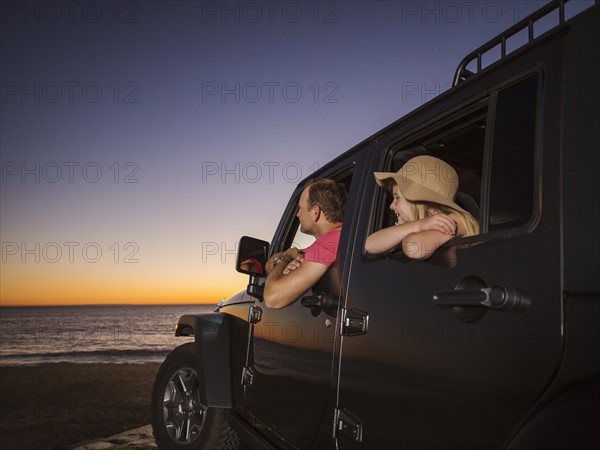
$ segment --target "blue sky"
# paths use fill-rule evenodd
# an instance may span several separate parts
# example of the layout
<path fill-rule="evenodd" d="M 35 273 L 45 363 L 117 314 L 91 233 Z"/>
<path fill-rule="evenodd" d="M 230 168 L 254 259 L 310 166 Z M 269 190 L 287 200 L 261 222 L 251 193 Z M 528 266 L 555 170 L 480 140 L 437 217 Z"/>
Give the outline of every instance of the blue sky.
<path fill-rule="evenodd" d="M 355 144 L 449 88 L 457 63 L 471 51 L 547 1 L 420 2 L 416 1 L 258 2 L 139 1 L 127 2 L 2 2 L 0 57 L 2 85 L 0 139 L 2 166 L 1 220 L 2 238 L 2 304 L 218 301 L 244 287 L 245 277 L 234 272 L 233 249 L 242 234 L 270 240 L 296 182 Z"/>

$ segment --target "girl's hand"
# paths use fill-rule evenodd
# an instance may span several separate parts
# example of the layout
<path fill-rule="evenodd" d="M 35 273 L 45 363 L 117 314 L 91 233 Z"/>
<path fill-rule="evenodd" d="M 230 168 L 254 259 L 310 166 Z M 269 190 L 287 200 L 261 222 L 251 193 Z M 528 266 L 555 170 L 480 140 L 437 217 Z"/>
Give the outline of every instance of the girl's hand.
<path fill-rule="evenodd" d="M 451 216 L 439 213 L 436 212 L 429 216 L 423 219 L 419 220 L 420 231 L 437 231 L 449 235 L 455 235 L 457 230 L 457 224 Z"/>

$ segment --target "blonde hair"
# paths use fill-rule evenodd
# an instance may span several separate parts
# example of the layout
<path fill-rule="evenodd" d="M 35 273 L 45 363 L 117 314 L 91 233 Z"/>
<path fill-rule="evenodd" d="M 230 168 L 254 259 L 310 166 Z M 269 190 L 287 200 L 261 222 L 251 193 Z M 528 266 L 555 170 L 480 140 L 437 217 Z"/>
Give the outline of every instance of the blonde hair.
<path fill-rule="evenodd" d="M 451 215 L 456 221 L 458 230 L 464 230 L 464 234 L 458 235 L 461 237 L 467 237 L 479 234 L 480 230 L 479 223 L 470 213 L 458 211 L 447 206 L 436 203 L 424 201 L 412 201 L 404 198 L 408 206 L 409 218 L 412 221 L 419 220 L 429 216 L 428 210 L 431 208 L 447 215 Z M 396 184 L 395 180 L 389 179 L 384 181 L 384 186 L 393 196 L 393 188 Z"/>
<path fill-rule="evenodd" d="M 459 236 L 462 237 L 466 237 L 479 234 L 479 223 L 470 213 L 458 211 L 446 206 L 435 203 L 427 202 L 412 201 L 405 199 L 408 206 L 409 217 L 411 221 L 423 219 L 431 214 L 427 211 L 431 208 L 447 215 L 451 215 L 457 221 L 457 230 L 464 230 L 464 233 Z"/>

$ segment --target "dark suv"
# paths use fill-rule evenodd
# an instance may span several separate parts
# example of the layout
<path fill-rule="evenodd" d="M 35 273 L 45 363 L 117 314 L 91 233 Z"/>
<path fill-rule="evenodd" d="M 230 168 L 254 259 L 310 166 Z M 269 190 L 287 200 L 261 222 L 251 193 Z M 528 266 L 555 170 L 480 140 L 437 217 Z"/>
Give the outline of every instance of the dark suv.
<path fill-rule="evenodd" d="M 166 359 L 157 376 L 153 394 L 153 430 L 158 445 L 165 449 L 235 448 L 344 449 L 586 449 L 600 446 L 600 361 L 599 173 L 600 3 L 565 21 L 564 1 L 552 2 L 467 56 L 457 69 L 453 88 L 355 146 L 312 175 L 336 179 L 345 185 L 349 194 L 337 262 L 312 290 L 286 309 L 272 310 L 261 304 L 263 275 L 242 269 L 241 262 L 251 258 L 264 264 L 269 255 L 294 246 L 307 247 L 295 214 L 305 182 L 300 183 L 291 198 L 271 243 L 245 237 L 240 241 L 237 270 L 250 274 L 248 289 L 218 305 L 214 314 L 186 315 L 178 323 L 176 335 L 195 335 L 195 341 L 176 348 Z M 461 186 L 456 202 L 479 218 L 481 232 L 475 236 L 451 240 L 426 261 L 411 261 L 400 252 L 372 257 L 363 248 L 367 235 L 391 223 L 388 193 L 376 186 L 373 171 L 396 172 L 408 158 L 422 154 L 435 155 L 456 168 Z M 542 36 L 534 36 L 535 24 L 554 16 L 557 24 Z M 510 53 L 507 49 L 512 37 L 525 34 L 528 42 Z M 501 55 L 485 68 L 482 63 L 493 50 Z"/>

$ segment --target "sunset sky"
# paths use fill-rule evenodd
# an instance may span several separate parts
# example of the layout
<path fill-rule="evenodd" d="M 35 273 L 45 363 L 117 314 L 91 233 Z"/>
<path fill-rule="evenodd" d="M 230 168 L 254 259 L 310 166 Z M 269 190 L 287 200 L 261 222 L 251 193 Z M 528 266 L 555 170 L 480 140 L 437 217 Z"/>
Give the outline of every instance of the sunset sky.
<path fill-rule="evenodd" d="M 215 303 L 245 288 L 247 277 L 234 271 L 236 241 L 244 234 L 270 241 L 290 194 L 299 181 L 337 155 L 449 88 L 456 66 L 463 56 L 548 1 L 498 1 L 432 2 L 368 1 L 224 2 L 174 1 L 2 2 L 0 47 L 1 111 L 0 141 L 2 166 L 0 223 L 2 244 L 1 305 L 45 305 L 111 303 Z M 583 8 L 587 2 L 575 0 L 570 8 Z"/>

